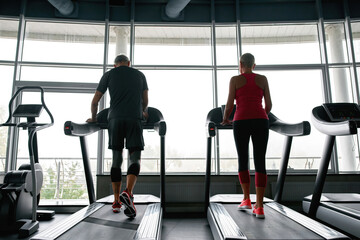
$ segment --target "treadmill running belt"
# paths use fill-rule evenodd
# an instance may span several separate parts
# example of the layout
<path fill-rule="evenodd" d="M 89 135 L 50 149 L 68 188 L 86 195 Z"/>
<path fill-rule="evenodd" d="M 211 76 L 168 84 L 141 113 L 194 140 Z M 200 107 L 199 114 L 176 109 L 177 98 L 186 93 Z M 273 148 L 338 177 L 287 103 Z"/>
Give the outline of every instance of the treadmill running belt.
<path fill-rule="evenodd" d="M 323 239 L 318 235 L 290 219 L 286 217 L 269 207 L 264 204 L 265 219 L 259 219 L 252 215 L 252 210 L 241 211 L 237 210 L 237 204 L 222 204 L 236 223 L 244 234 L 246 235 L 247 239 Z"/>
<path fill-rule="evenodd" d="M 356 210 L 360 212 L 360 204 L 358 203 L 334 203 L 332 204 L 337 204 L 335 205 L 341 208 L 341 207 L 345 208 L 344 207 L 348 209 L 352 209 Z"/>
<path fill-rule="evenodd" d="M 128 218 L 124 213 L 123 210 L 119 213 L 112 213 L 112 205 L 106 205 L 91 215 L 56 239 L 66 239 L 70 240 L 72 239 L 76 240 L 83 239 L 90 240 L 107 239 L 126 240 L 133 239 L 136 233 L 136 231 L 140 223 L 148 205 L 138 205 L 134 204 L 137 210 L 137 214 L 136 218 L 132 219 Z"/>
<path fill-rule="evenodd" d="M 113 213 L 112 210 L 112 205 L 106 205 L 102 208 L 95 212 L 91 215 L 88 217 L 94 218 L 98 218 L 98 219 L 111 221 L 120 222 L 120 221 L 126 223 L 139 225 L 148 206 L 148 204 L 144 204 L 140 205 L 141 204 L 135 204 L 136 209 L 137 213 L 136 217 L 132 219 L 127 217 L 124 213 L 124 205 L 122 208 L 120 213 Z"/>

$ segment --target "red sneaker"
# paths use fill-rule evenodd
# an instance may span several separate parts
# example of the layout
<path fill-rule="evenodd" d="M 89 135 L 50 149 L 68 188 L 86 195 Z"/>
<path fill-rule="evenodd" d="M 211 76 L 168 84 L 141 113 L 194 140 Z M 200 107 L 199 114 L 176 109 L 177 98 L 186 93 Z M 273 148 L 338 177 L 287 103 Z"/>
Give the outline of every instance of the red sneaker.
<path fill-rule="evenodd" d="M 127 190 L 125 190 L 120 194 L 120 198 L 121 202 L 125 205 L 124 213 L 127 217 L 131 218 L 135 218 L 136 216 L 136 209 L 134 205 L 134 197 L 127 192 Z"/>
<path fill-rule="evenodd" d="M 255 208 L 255 207 L 254 205 L 253 215 L 256 215 L 257 219 L 258 218 L 264 219 L 265 218 L 264 209 L 261 207 Z"/>
<path fill-rule="evenodd" d="M 121 203 L 120 203 L 116 201 L 114 201 L 112 205 L 112 209 L 114 213 L 119 213 L 121 210 Z"/>
<path fill-rule="evenodd" d="M 251 202 L 251 200 L 249 199 L 245 199 L 247 200 L 243 200 L 239 206 L 238 204 L 238 210 L 252 209 Z"/>

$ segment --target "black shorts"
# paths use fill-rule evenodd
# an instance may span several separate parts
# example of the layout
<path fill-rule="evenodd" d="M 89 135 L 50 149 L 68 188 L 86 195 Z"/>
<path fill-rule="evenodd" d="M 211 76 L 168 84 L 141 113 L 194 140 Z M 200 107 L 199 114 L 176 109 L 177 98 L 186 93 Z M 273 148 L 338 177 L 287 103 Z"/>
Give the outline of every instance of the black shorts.
<path fill-rule="evenodd" d="M 126 148 L 132 151 L 140 151 L 144 149 L 143 131 L 142 124 L 141 120 L 133 119 L 110 119 L 108 125 L 109 143 L 107 148 L 120 151 L 124 148 L 124 139 L 126 139 Z"/>

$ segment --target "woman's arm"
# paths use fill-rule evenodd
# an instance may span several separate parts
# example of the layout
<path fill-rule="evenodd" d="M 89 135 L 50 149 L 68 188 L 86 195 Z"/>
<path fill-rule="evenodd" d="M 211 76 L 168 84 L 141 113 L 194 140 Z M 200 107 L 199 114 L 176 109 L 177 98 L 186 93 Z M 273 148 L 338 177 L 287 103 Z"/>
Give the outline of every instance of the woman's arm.
<path fill-rule="evenodd" d="M 229 92 L 227 102 L 224 113 L 223 120 L 221 123 L 223 125 L 228 125 L 232 123 L 229 121 L 229 117 L 233 109 L 234 105 L 234 101 L 236 92 L 235 77 L 232 77 L 230 81 L 229 88 Z"/>
<path fill-rule="evenodd" d="M 268 115 L 271 110 L 272 108 L 272 103 L 270 93 L 268 82 L 266 77 L 264 75 L 265 81 L 264 94 L 265 106 L 265 110 Z"/>

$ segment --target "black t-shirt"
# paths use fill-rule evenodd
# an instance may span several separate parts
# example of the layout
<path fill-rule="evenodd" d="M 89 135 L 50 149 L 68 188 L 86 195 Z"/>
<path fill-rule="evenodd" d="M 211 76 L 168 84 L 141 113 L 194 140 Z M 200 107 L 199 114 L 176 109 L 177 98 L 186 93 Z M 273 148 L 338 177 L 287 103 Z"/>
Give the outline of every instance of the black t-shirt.
<path fill-rule="evenodd" d="M 142 119 L 142 103 L 143 91 L 148 89 L 147 82 L 144 74 L 138 70 L 130 67 L 124 66 L 119 66 L 105 73 L 102 77 L 96 90 L 104 94 L 108 87 L 110 96 L 110 108 L 109 112 L 108 119 L 120 118 L 133 119 Z"/>

